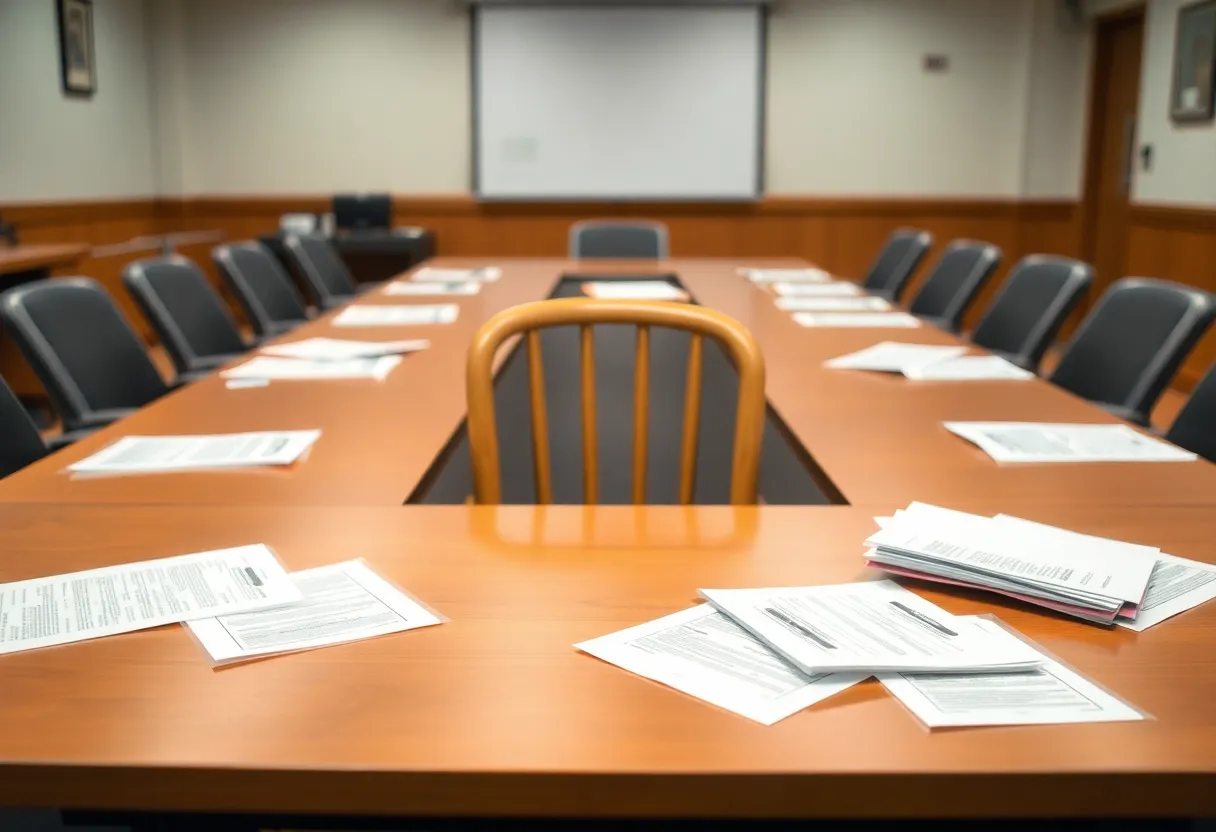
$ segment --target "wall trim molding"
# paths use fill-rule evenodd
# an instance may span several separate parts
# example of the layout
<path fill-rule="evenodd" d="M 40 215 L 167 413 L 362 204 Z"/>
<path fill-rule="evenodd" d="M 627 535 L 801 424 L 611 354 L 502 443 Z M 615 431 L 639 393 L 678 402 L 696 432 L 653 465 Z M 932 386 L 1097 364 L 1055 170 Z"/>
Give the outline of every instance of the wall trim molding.
<path fill-rule="evenodd" d="M 1152 203 L 1132 204 L 1131 215 L 1133 223 L 1161 228 L 1186 229 L 1204 232 L 1216 232 L 1216 205 L 1209 208 L 1202 207 Z"/>

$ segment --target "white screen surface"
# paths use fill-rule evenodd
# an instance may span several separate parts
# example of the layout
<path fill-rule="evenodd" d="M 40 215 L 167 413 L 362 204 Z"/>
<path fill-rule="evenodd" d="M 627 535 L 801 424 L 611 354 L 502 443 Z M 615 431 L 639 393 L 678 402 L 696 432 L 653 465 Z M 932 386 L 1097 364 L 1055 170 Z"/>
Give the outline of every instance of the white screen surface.
<path fill-rule="evenodd" d="M 750 199 L 759 196 L 761 123 L 762 11 L 755 7 L 567 7 L 523 6 L 479 8 L 476 30 L 476 154 L 478 195 L 486 198 L 621 199 Z"/>

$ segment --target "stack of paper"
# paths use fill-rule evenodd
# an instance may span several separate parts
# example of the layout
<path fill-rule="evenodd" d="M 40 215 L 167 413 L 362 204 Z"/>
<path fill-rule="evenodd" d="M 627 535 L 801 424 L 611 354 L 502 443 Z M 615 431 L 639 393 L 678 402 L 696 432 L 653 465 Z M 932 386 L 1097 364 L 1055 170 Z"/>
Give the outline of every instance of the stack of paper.
<path fill-rule="evenodd" d="M 1141 433 L 1126 425 L 1067 424 L 1004 422 L 947 422 L 942 425 L 948 430 L 973 443 L 999 463 L 1085 462 L 1183 462 L 1197 460 L 1197 455 L 1150 436 Z"/>
<path fill-rule="evenodd" d="M 923 380 L 998 380 L 1003 379 L 1022 380 L 1034 377 L 1033 373 L 1023 370 L 996 356 L 965 356 L 966 348 L 959 346 L 938 346 L 892 342 L 882 342 L 871 347 L 827 361 L 826 366 L 839 369 L 851 369 L 899 373 L 910 379 Z"/>
<path fill-rule="evenodd" d="M 816 297 L 810 296 L 778 297 L 774 304 L 783 311 L 825 312 L 848 311 L 889 311 L 893 306 L 883 298 L 866 296 Z"/>
<path fill-rule="evenodd" d="M 592 281 L 581 284 L 584 293 L 593 298 L 620 300 L 649 300 L 684 301 L 688 299 L 687 292 L 665 281 Z"/>
<path fill-rule="evenodd" d="M 306 430 L 191 436 L 126 436 L 89 457 L 67 466 L 69 471 L 84 473 L 144 473 L 291 465 L 303 455 L 321 435 L 321 430 Z"/>
<path fill-rule="evenodd" d="M 820 269 L 812 268 L 780 269 L 762 269 L 746 268 L 739 271 L 753 283 L 781 283 L 812 282 L 825 283 L 832 281 L 832 276 L 827 272 Z"/>
<path fill-rule="evenodd" d="M 806 674 L 849 672 L 869 674 L 879 672 L 1008 672 L 1038 667 L 1042 657 L 1022 642 L 994 638 L 969 626 L 946 611 L 886 580 L 827 586 L 750 589 L 701 589 L 701 596 Z"/>
<path fill-rule="evenodd" d="M 502 270 L 497 267 L 469 268 L 443 268 L 427 266 L 417 270 L 410 277 L 411 281 L 426 282 L 461 282 L 473 280 L 483 282 L 493 282 L 499 280 L 502 275 Z"/>
<path fill-rule="evenodd" d="M 258 356 L 238 366 L 222 372 L 221 377 L 228 379 L 302 380 L 332 380 L 365 379 L 383 380 L 402 360 L 401 355 L 388 355 L 375 358 L 360 357 L 343 360 L 313 360 L 268 356 Z"/>
<path fill-rule="evenodd" d="M 427 339 L 419 339 L 383 342 L 369 342 L 315 337 L 300 341 L 271 345 L 261 349 L 264 354 L 315 361 L 345 361 L 355 358 L 375 358 L 383 356 L 398 355 L 426 349 L 431 345 Z"/>
<path fill-rule="evenodd" d="M 921 326 L 920 320 L 909 314 L 901 312 L 841 312 L 821 313 L 799 312 L 793 315 L 794 321 L 803 327 L 816 327 L 881 328 L 885 327 L 914 328 Z"/>
<path fill-rule="evenodd" d="M 416 296 L 475 295 L 480 291 L 482 283 L 476 280 L 444 282 L 420 282 L 412 279 L 408 281 L 395 281 L 387 284 L 382 293 L 397 296 Z"/>
<path fill-rule="evenodd" d="M 348 327 L 361 326 L 401 326 L 452 323 L 458 318 L 459 307 L 454 304 L 422 305 L 377 305 L 357 304 L 348 306 L 331 321 L 334 326 Z"/>
<path fill-rule="evenodd" d="M 868 565 L 899 575 L 964 587 L 988 590 L 1090 621 L 1113 624 L 1117 619 L 1136 619 L 1161 552 L 1157 548 L 1088 536 L 1003 515 L 990 518 L 917 503 L 895 516 L 866 541 Z"/>
<path fill-rule="evenodd" d="M 795 283 L 784 282 L 772 284 L 773 291 L 780 297 L 822 297 L 859 296 L 864 294 L 863 290 L 856 284 L 845 281 L 818 283 L 811 282 Z"/>

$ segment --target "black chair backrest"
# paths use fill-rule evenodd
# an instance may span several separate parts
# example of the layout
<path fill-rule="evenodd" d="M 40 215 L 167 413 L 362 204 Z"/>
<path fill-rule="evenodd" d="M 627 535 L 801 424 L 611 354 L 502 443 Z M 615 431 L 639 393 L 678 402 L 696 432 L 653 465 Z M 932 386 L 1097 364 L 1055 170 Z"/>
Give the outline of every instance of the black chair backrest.
<path fill-rule="evenodd" d="M 179 374 L 187 373 L 206 368 L 198 359 L 241 353 L 248 349 L 235 322 L 226 306 L 197 265 L 185 257 L 172 255 L 133 262 L 124 269 L 123 280 L 128 290 L 147 318 L 171 357 Z"/>
<path fill-rule="evenodd" d="M 984 242 L 957 240 L 949 244 L 923 283 L 908 308 L 912 314 L 929 318 L 950 331 L 957 331 L 964 314 L 999 265 L 1002 253 L 997 246 Z"/>
<path fill-rule="evenodd" d="M 305 321 L 308 317 L 305 303 L 283 266 L 271 251 L 258 241 L 219 246 L 213 250 L 212 257 L 221 275 L 234 293 L 258 335 L 264 336 L 277 334 L 289 326 Z"/>
<path fill-rule="evenodd" d="M 391 195 L 387 193 L 373 193 L 369 194 L 337 194 L 332 199 L 332 209 L 336 228 L 345 230 L 376 229 L 389 229 L 392 223 L 393 209 Z"/>
<path fill-rule="evenodd" d="M 996 296 L 969 337 L 972 342 L 1004 357 L 1028 370 L 1036 371 L 1046 351 L 1053 342 L 1060 328 L 1082 297 L 1093 279 L 1093 268 L 1086 263 L 1069 258 L 1044 255 L 1029 255 L 1015 264 Z"/>
<path fill-rule="evenodd" d="M 922 230 L 903 228 L 894 231 L 889 237 L 862 281 L 864 287 L 873 293 L 894 301 L 900 298 L 908 281 L 915 272 L 933 242 L 932 235 Z"/>
<path fill-rule="evenodd" d="M 327 238 L 317 235 L 289 235 L 285 240 L 285 246 L 299 273 L 304 277 L 318 304 L 323 306 L 356 295 L 357 291 L 354 279 Z"/>
<path fill-rule="evenodd" d="M 666 226 L 662 223 L 653 221 L 634 221 L 591 220 L 578 222 L 570 227 L 568 254 L 573 258 L 662 259 L 668 257 L 668 234 Z"/>
<path fill-rule="evenodd" d="M 87 426 L 89 415 L 99 411 L 138 408 L 165 394 L 168 388 L 145 350 L 143 344 L 103 287 L 92 279 L 79 277 L 46 279 L 17 286 L 0 295 L 0 319 L 42 383 L 69 432 Z"/>
<path fill-rule="evenodd" d="M 1088 400 L 1121 408 L 1128 419 L 1146 425 L 1151 410 L 1189 352 L 1211 324 L 1216 312 L 1216 303 L 1210 294 L 1190 287 L 1159 280 L 1143 278 L 1124 278 L 1112 284 L 1079 326 L 1050 377 L 1052 382 Z"/>
<path fill-rule="evenodd" d="M 1170 442 L 1195 453 L 1212 462 L 1216 462 L 1216 364 L 1214 364 L 1196 386 L 1185 404 L 1177 415 L 1166 436 Z"/>
<path fill-rule="evenodd" d="M 5 477 L 45 456 L 47 449 L 34 423 L 7 383 L 0 379 L 0 477 Z"/>

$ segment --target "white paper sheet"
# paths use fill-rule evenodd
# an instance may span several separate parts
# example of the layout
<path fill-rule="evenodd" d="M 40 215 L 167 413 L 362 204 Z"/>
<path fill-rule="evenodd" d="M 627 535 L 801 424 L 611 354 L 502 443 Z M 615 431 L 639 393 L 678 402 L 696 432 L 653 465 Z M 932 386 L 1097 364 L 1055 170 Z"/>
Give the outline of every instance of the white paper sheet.
<path fill-rule="evenodd" d="M 910 314 L 899 312 L 847 312 L 825 313 L 798 312 L 793 314 L 794 321 L 803 327 L 814 328 L 914 328 L 921 326 L 920 320 Z"/>
<path fill-rule="evenodd" d="M 960 346 L 945 346 L 913 344 L 885 341 L 856 352 L 835 358 L 825 362 L 825 366 L 838 369 L 851 369 L 897 373 L 903 373 L 909 368 L 914 368 L 962 355 L 968 348 Z"/>
<path fill-rule="evenodd" d="M 1035 378 L 1035 374 L 1019 367 L 998 356 L 977 356 L 954 357 L 924 365 L 905 368 L 904 375 L 913 380 L 952 381 L 1003 380 L 1027 380 Z"/>
<path fill-rule="evenodd" d="M 775 300 L 775 306 L 784 311 L 823 312 L 862 311 L 889 311 L 894 307 L 883 298 L 866 296 L 840 297 L 802 297 L 780 297 Z"/>
<path fill-rule="evenodd" d="M 299 341 L 267 346 L 260 351 L 268 355 L 317 361 L 345 361 L 354 358 L 373 358 L 388 355 L 398 355 L 428 349 L 431 343 L 426 339 L 417 339 L 381 342 L 371 342 L 315 337 Z"/>
<path fill-rule="evenodd" d="M 502 270 L 497 267 L 489 267 L 465 269 L 459 268 L 444 268 L 427 266 L 417 270 L 411 276 L 411 280 L 421 282 L 455 282 L 473 280 L 484 282 L 493 282 L 499 280 L 502 276 Z"/>
<path fill-rule="evenodd" d="M 588 296 L 599 299 L 622 300 L 655 300 L 682 301 L 687 299 L 687 293 L 666 281 L 589 281 L 582 284 L 583 290 Z"/>
<path fill-rule="evenodd" d="M 222 372 L 221 376 L 228 379 L 305 380 L 334 380 L 367 379 L 382 381 L 402 360 L 401 355 L 387 355 L 374 358 L 354 358 L 343 360 L 311 360 L 271 356 L 257 356 L 242 364 Z"/>
<path fill-rule="evenodd" d="M 76 472 L 111 473 L 159 472 L 291 465 L 304 454 L 321 435 L 321 430 L 257 432 L 232 434 L 168 436 L 126 436 L 87 458 L 68 466 L 68 470 Z"/>
<path fill-rule="evenodd" d="M 1145 630 L 1165 620 L 1216 598 L 1216 566 L 1192 560 L 1161 554 L 1158 558 L 1144 599 L 1134 620 L 1120 619 L 1115 621 L 1119 626 L 1138 632 Z"/>
<path fill-rule="evenodd" d="M 1087 723 L 1143 720 L 1144 715 L 1049 656 L 1040 653 L 1041 667 L 1015 673 L 987 674 L 877 674 L 883 686 L 929 728 L 948 727 Z M 1009 643 L 1025 643 L 994 622 L 974 617 L 957 619 L 993 638 Z"/>
<path fill-rule="evenodd" d="M 444 623 L 442 619 L 379 576 L 364 562 L 356 560 L 294 573 L 288 576 L 302 595 L 301 600 L 257 611 L 192 620 L 186 624 L 217 666 L 255 658 L 325 647 Z"/>
<path fill-rule="evenodd" d="M 774 292 L 780 297 L 825 297 L 860 296 L 864 294 L 862 288 L 856 284 L 845 281 L 823 283 L 777 283 L 772 286 Z"/>
<path fill-rule="evenodd" d="M 814 676 L 804 674 L 711 605 L 705 604 L 637 626 L 575 645 L 576 648 L 617 666 L 768 726 L 867 678 L 867 674 L 825 674 Z"/>
<path fill-rule="evenodd" d="M 1198 456 L 1163 441 L 1140 433 L 1125 425 L 1107 425 L 1001 422 L 947 422 L 942 425 L 948 430 L 976 445 L 996 461 L 1010 463 L 1075 462 L 1171 462 L 1194 461 Z"/>
<path fill-rule="evenodd" d="M 812 268 L 786 269 L 752 269 L 745 268 L 738 271 L 754 283 L 799 282 L 828 282 L 832 280 L 832 275 L 820 269 Z"/>
<path fill-rule="evenodd" d="M 444 282 L 419 281 L 412 279 L 407 281 L 396 281 L 388 283 L 383 290 L 383 294 L 397 296 L 469 296 L 477 294 L 481 290 L 482 283 L 476 280 Z"/>
<path fill-rule="evenodd" d="M 381 305 L 357 304 L 348 306 L 339 313 L 332 321 L 332 325 L 342 327 L 367 326 L 402 326 L 452 323 L 458 318 L 459 307 L 454 304 L 422 305 Z"/>
<path fill-rule="evenodd" d="M 973 629 L 958 624 L 952 614 L 887 580 L 828 586 L 745 589 L 702 589 L 699 594 L 715 606 L 806 673 L 904 671 L 912 670 L 953 672 L 983 669 L 1006 670 L 1034 666 L 1039 658 L 1031 649 L 987 638 Z"/>
<path fill-rule="evenodd" d="M 231 390 L 258 388 L 269 386 L 269 381 L 262 378 L 240 378 L 238 379 L 229 379 L 225 381 L 225 388 Z"/>
<path fill-rule="evenodd" d="M 298 600 L 300 593 L 270 549 L 263 545 L 252 545 L 151 560 L 4 584 L 0 584 L 0 653 L 8 653 L 81 641 L 220 614 L 251 610 Z"/>

